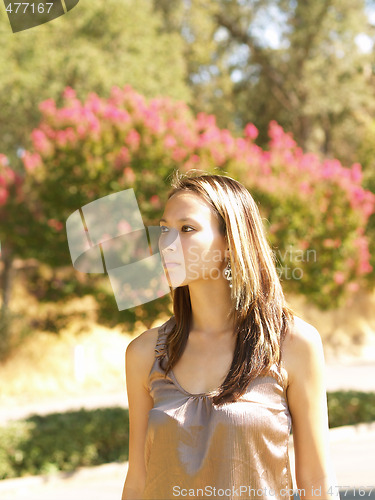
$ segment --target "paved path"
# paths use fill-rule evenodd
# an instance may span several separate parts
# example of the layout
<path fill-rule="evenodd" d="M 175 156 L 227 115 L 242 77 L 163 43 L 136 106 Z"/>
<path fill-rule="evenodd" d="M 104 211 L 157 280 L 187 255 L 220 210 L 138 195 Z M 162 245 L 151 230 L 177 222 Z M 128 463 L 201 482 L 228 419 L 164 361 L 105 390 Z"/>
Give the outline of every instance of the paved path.
<path fill-rule="evenodd" d="M 94 394 L 83 396 L 64 396 L 57 399 L 51 399 L 44 401 L 19 405 L 15 403 L 8 405 L 4 404 L 0 406 L 0 425 L 5 423 L 10 420 L 15 420 L 25 418 L 32 414 L 45 415 L 56 412 L 63 412 L 71 410 L 78 410 L 84 408 L 89 410 L 98 408 L 113 407 L 119 406 L 124 408 L 128 408 L 126 389 L 120 392 L 113 392 L 105 394 Z"/>
<path fill-rule="evenodd" d="M 326 383 L 328 391 L 333 391 L 343 389 L 347 390 L 350 389 L 375 392 L 375 360 L 351 360 L 353 361 L 341 362 L 334 362 L 326 363 Z"/>

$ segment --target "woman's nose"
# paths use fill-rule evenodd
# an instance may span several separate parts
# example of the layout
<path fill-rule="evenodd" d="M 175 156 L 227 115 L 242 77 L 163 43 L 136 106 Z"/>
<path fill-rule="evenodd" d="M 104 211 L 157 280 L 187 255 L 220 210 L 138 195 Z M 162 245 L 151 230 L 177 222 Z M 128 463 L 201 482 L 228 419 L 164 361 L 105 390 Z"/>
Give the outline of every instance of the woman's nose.
<path fill-rule="evenodd" d="M 167 231 L 169 232 L 165 233 L 161 233 L 159 240 L 160 249 L 163 251 L 176 251 L 180 247 L 178 231 L 172 229 Z"/>

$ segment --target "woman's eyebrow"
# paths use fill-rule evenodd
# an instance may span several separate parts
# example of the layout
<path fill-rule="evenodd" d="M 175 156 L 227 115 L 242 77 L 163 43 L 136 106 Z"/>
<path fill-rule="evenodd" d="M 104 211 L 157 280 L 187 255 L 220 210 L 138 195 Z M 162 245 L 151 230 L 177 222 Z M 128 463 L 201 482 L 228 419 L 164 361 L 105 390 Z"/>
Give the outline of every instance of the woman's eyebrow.
<path fill-rule="evenodd" d="M 182 218 L 178 220 L 178 222 L 190 220 L 193 222 L 195 222 L 194 220 L 188 217 L 184 218 Z M 159 222 L 167 222 L 167 220 L 163 218 L 161 218 Z"/>

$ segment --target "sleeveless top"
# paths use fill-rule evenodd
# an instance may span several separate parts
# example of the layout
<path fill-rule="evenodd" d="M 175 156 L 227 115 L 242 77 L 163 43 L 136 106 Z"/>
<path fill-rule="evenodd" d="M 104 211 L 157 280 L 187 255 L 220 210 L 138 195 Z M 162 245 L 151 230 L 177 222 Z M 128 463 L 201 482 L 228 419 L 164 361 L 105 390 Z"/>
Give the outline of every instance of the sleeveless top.
<path fill-rule="evenodd" d="M 176 322 L 174 315 L 159 328 L 154 362 L 149 374 L 148 387 L 154 403 L 149 413 L 144 454 L 146 469 L 146 480 L 142 498 L 146 500 L 186 498 L 242 499 L 274 499 L 293 500 L 293 486 L 289 463 L 288 444 L 291 427 L 291 420 L 286 397 L 286 382 L 274 368 L 268 374 L 251 381 L 245 393 L 236 401 L 217 406 L 212 403 L 212 396 L 215 392 L 196 394 L 189 393 L 180 386 L 171 370 L 165 379 L 165 365 L 168 354 L 166 336 Z"/>

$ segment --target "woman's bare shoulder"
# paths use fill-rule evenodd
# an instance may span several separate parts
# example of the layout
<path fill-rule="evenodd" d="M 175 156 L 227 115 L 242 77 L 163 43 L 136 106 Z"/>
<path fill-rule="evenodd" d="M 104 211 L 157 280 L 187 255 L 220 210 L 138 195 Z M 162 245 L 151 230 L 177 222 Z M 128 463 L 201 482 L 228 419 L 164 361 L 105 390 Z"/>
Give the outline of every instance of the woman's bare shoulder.
<path fill-rule="evenodd" d="M 131 352 L 132 356 L 134 352 L 134 356 L 144 358 L 145 362 L 148 358 L 153 357 L 154 350 L 156 346 L 157 339 L 160 326 L 158 326 L 153 328 L 146 330 L 140 334 L 130 341 L 127 347 L 127 351 Z"/>
<path fill-rule="evenodd" d="M 290 328 L 288 328 L 282 347 L 282 354 L 283 364 L 288 374 L 289 384 L 300 371 L 302 365 L 318 352 L 322 352 L 322 342 L 321 337 L 317 329 L 312 325 L 297 316 L 294 316 L 294 322 L 290 324 Z"/>
<path fill-rule="evenodd" d="M 135 361 L 142 363 L 142 366 L 151 367 L 154 360 L 155 354 L 155 350 L 157 342 L 159 331 L 166 322 L 150 329 L 146 330 L 130 341 L 127 347 L 126 352 L 128 356 L 134 357 Z"/>
<path fill-rule="evenodd" d="M 290 328 L 288 328 L 286 338 L 290 345 L 293 343 L 300 342 L 306 339 L 311 339 L 311 337 L 319 333 L 317 329 L 312 325 L 301 318 L 295 315 L 293 316 L 294 322 L 290 323 Z"/>
<path fill-rule="evenodd" d="M 148 377 L 152 367 L 155 357 L 155 350 L 160 326 L 159 326 L 146 330 L 130 341 L 126 349 L 126 363 L 129 363 L 142 379 L 145 388 L 147 388 Z"/>

